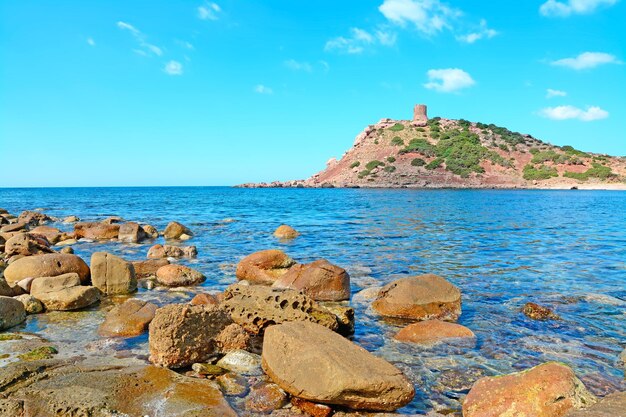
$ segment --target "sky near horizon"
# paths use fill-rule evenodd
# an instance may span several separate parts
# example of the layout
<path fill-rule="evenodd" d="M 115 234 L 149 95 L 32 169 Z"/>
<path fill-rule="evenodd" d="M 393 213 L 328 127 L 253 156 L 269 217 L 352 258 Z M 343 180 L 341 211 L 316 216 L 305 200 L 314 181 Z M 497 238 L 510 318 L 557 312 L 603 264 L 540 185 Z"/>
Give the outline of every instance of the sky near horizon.
<path fill-rule="evenodd" d="M 203 1 L 4 1 L 0 2 L 0 167 L 0 186 L 234 185 L 238 183 L 306 178 L 323 168 L 330 157 L 340 158 L 363 128 L 383 118 L 410 119 L 414 103 L 427 103 L 429 115 L 492 123 L 559 145 L 571 145 L 582 150 L 626 156 L 626 0 L 542 0 L 510 1 L 462 0 L 257 1 L 229 0 Z"/>

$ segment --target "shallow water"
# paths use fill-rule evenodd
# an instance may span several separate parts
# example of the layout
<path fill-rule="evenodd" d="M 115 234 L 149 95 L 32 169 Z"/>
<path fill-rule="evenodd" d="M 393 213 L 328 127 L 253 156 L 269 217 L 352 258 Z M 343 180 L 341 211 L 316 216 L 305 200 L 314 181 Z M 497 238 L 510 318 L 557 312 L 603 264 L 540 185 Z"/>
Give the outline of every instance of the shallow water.
<path fill-rule="evenodd" d="M 381 319 L 369 309 L 370 301 L 352 300 L 357 319 L 354 341 L 400 366 L 416 385 L 417 397 L 403 412 L 421 412 L 431 409 L 460 408 L 458 400 L 478 377 L 516 371 L 553 359 L 570 364 L 588 387 L 599 396 L 626 387 L 617 359 L 626 342 L 626 192 L 576 191 L 296 189 L 238 189 L 217 187 L 191 188 L 116 188 L 0 189 L 0 206 L 15 214 L 27 209 L 44 208 L 47 214 L 59 217 L 75 214 L 87 221 L 114 215 L 155 225 L 160 231 L 172 219 L 186 224 L 196 234 L 189 243 L 197 246 L 199 254 L 196 260 L 184 261 L 208 276 L 205 283 L 188 291 L 141 290 L 138 296 L 161 304 L 188 301 L 197 291 L 221 290 L 234 281 L 235 264 L 245 255 L 261 249 L 281 248 L 301 263 L 324 258 L 347 269 L 351 276 L 353 294 L 409 274 L 436 273 L 454 282 L 463 292 L 463 312 L 458 322 L 472 329 L 477 335 L 476 345 L 438 345 L 428 348 L 394 342 L 391 337 L 401 326 Z M 33 315 L 18 330 L 38 334 L 62 346 L 60 354 L 135 356 L 144 359 L 147 352 L 147 336 L 120 341 L 99 338 L 95 331 L 111 301 L 106 302 L 89 312 Z M 87 260 L 93 251 L 106 250 L 130 260 L 144 259 L 151 242 L 135 245 L 112 242 L 74 244 L 75 253 Z M 531 321 L 519 312 L 527 300 L 551 307 L 564 320 L 547 322 Z M 280 223 L 288 223 L 303 234 L 291 242 L 280 242 L 270 235 Z M 55 225 L 68 231 L 72 225 Z"/>

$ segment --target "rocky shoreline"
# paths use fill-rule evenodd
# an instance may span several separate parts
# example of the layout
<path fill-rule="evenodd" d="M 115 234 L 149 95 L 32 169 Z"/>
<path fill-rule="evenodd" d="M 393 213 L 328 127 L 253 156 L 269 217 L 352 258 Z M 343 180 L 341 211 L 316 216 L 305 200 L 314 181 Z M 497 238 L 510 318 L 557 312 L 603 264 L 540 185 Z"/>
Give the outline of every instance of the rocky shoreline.
<path fill-rule="evenodd" d="M 194 230 L 173 220 L 162 232 L 148 224 L 111 217 L 99 221 L 81 222 L 76 215 L 57 220 L 40 211 L 24 211 L 17 217 L 0 208 L 0 350 L 0 375 L 0 416 L 110 416 L 114 415 L 221 416 L 387 416 L 413 401 L 420 381 L 402 370 L 401 363 L 391 363 L 349 340 L 359 319 L 351 305 L 350 277 L 345 269 L 324 259 L 302 264 L 279 249 L 266 249 L 246 255 L 236 266 L 236 280 L 222 292 L 198 292 L 191 300 L 158 304 L 135 297 L 138 290 L 168 289 L 173 292 L 201 284 L 206 278 L 200 271 L 179 262 L 204 255 L 193 246 Z M 621 416 L 626 408 L 626 394 L 617 392 L 600 399 L 589 391 L 566 363 L 548 362 L 509 375 L 476 377 L 456 409 L 435 410 L 428 414 L 473 417 L 506 415 L 525 416 Z M 403 322 L 403 327 L 394 337 L 399 343 L 429 345 L 450 344 L 466 349 L 479 341 L 471 329 L 456 323 L 462 313 L 463 290 L 439 275 L 427 274 L 401 277 L 384 286 L 368 288 L 351 297 L 368 303 L 378 318 Z M 18 330 L 28 315 L 52 315 L 63 312 L 68 315 L 99 314 L 103 316 L 96 330 L 104 344 L 93 345 L 101 354 L 96 358 L 65 351 L 37 334 Z M 88 261 L 74 254 L 73 246 L 103 243 L 154 242 L 143 260 L 130 261 L 107 251 L 96 251 Z M 148 348 L 138 357 L 107 353 L 107 343 L 144 335 Z M 545 307 L 529 301 L 521 311 L 528 319 L 543 322 L 559 321 L 560 317 Z M 277 239 L 292 241 L 300 236 L 297 230 L 284 224 L 272 232 Z"/>

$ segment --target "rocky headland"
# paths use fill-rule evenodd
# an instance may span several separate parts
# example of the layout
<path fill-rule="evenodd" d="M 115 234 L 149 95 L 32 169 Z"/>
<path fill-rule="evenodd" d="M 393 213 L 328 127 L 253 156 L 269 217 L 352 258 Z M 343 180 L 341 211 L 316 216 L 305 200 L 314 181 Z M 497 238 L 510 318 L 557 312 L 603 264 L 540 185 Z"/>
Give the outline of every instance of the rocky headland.
<path fill-rule="evenodd" d="M 626 157 L 618 157 L 581 151 L 569 146 L 555 146 L 528 135 L 514 132 L 497 125 L 435 117 L 428 120 L 425 105 L 416 105 L 413 120 L 401 120 L 383 119 L 375 124 L 367 126 L 356 138 L 351 148 L 338 159 L 332 158 L 327 161 L 326 168 L 307 179 L 280 182 L 244 184 L 240 187 L 300 187 L 315 188 L 324 187 L 355 188 L 359 187 L 380 188 L 461 188 L 586 189 L 626 189 Z"/>

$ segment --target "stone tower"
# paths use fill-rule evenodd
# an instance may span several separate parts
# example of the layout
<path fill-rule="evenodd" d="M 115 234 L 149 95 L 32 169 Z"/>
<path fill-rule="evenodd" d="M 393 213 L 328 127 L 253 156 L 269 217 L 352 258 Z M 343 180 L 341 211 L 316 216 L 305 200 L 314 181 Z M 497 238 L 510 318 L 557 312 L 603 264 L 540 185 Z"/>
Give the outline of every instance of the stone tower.
<path fill-rule="evenodd" d="M 427 106 L 424 104 L 415 104 L 414 109 L 413 122 L 418 125 L 424 125 L 426 124 L 428 120 L 427 113 Z"/>

